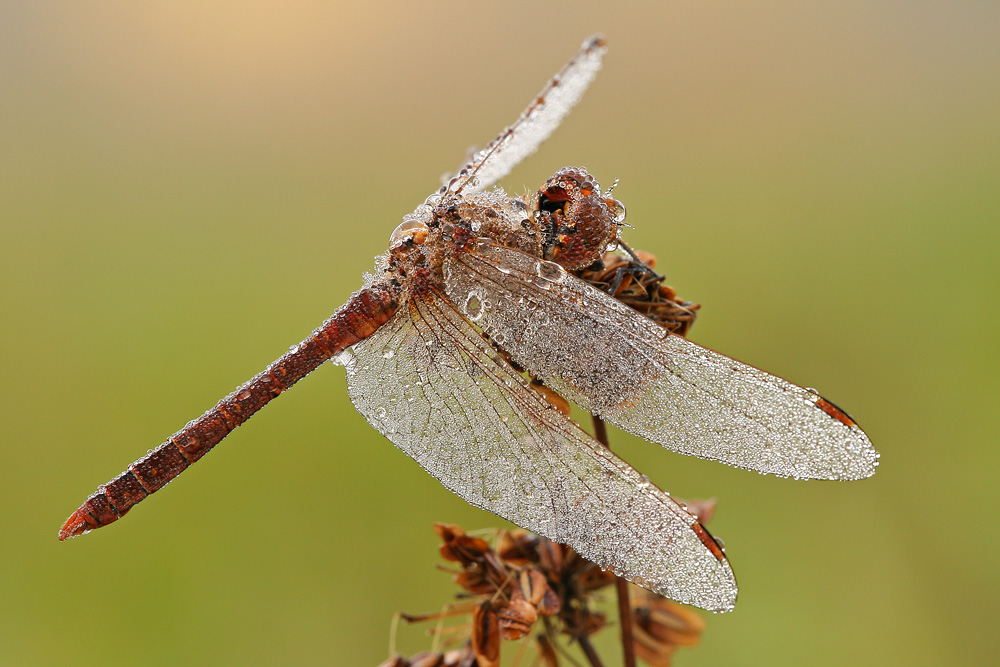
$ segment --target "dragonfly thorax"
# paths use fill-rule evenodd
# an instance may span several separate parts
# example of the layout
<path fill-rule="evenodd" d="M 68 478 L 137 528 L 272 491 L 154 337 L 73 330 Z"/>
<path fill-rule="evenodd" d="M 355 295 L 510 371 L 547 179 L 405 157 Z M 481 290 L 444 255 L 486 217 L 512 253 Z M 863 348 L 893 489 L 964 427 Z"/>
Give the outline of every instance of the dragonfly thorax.
<path fill-rule="evenodd" d="M 583 168 L 565 167 L 549 178 L 539 191 L 519 197 L 510 197 L 499 187 L 490 192 L 445 195 L 436 200 L 432 208 L 428 226 L 433 230 L 440 230 L 442 237 L 454 246 L 462 239 L 480 239 L 556 263 L 571 271 L 587 267 L 597 262 L 608 248 L 616 244 L 624 217 L 624 206 L 603 194 L 597 181 Z"/>
<path fill-rule="evenodd" d="M 419 220 L 407 218 L 395 228 L 390 236 L 389 245 L 390 249 L 396 248 L 397 246 L 409 244 L 421 245 L 425 242 L 429 232 L 427 224 Z"/>

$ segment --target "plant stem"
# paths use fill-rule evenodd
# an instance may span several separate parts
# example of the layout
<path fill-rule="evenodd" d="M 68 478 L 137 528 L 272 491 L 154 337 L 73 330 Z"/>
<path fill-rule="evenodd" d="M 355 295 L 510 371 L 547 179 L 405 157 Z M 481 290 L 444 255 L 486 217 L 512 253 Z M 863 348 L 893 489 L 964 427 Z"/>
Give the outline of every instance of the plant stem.
<path fill-rule="evenodd" d="M 577 640 L 580 646 L 592 667 L 603 667 L 603 664 L 598 655 L 588 636 L 582 636 Z"/>
<path fill-rule="evenodd" d="M 627 581 L 620 577 L 616 577 L 616 585 L 623 652 L 623 667 L 636 667 L 635 647 L 633 629 L 631 608 Z M 594 428 L 595 439 L 610 450 L 606 426 L 601 418 L 593 415 L 592 420 Z"/>

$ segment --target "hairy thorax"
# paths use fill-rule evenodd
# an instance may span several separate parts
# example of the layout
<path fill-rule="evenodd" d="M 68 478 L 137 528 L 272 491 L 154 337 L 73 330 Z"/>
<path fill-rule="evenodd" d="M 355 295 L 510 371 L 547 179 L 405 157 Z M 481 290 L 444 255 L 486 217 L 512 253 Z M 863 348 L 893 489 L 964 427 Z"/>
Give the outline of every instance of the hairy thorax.
<path fill-rule="evenodd" d="M 557 263 L 569 271 L 578 271 L 599 263 L 604 252 L 617 244 L 624 213 L 622 204 L 601 191 L 599 183 L 583 168 L 566 167 L 555 173 L 538 192 L 510 198 L 501 188 L 471 194 L 453 193 L 432 195 L 393 231 L 388 252 L 380 257 L 376 269 L 381 275 L 377 278 L 403 290 L 443 289 L 443 265 L 448 257 L 468 251 L 471 244 L 486 242 L 517 250 L 531 256 Z"/>

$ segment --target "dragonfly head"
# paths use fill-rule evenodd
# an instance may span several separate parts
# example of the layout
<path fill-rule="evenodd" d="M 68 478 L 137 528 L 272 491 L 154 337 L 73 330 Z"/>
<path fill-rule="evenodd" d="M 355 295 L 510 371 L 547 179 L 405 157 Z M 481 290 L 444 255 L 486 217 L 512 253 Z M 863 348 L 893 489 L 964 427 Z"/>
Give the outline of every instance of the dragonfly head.
<path fill-rule="evenodd" d="M 624 217 L 624 205 L 601 192 L 599 183 L 583 168 L 567 167 L 560 170 L 549 179 L 538 193 L 535 219 L 544 234 L 544 258 L 557 263 L 571 271 L 588 267 L 598 261 L 609 246 L 616 246 Z"/>

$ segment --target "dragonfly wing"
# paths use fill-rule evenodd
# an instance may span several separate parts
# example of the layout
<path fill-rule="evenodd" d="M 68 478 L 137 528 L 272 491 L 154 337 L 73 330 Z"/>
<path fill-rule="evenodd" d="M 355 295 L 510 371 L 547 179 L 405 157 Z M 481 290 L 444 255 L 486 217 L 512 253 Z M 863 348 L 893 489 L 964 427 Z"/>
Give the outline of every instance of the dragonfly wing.
<path fill-rule="evenodd" d="M 599 70 L 606 47 L 602 38 L 594 37 L 584 43 L 580 51 L 543 89 L 512 125 L 506 128 L 485 148 L 473 154 L 468 162 L 450 182 L 446 190 L 453 192 L 460 190 L 466 193 L 472 193 L 489 187 L 505 176 L 521 161 L 536 150 L 542 142 L 548 138 L 581 97 Z"/>
<path fill-rule="evenodd" d="M 527 383 L 442 296 L 415 296 L 372 336 L 353 347 L 355 358 L 347 363 L 349 393 L 357 409 L 369 422 L 449 489 L 475 506 L 486 509 L 550 539 L 567 544 L 598 565 L 667 597 L 715 611 L 731 610 L 737 589 L 728 561 L 693 516 L 541 398 Z"/>
<path fill-rule="evenodd" d="M 608 295 L 567 273 L 560 266 L 502 247 L 481 243 L 449 261 L 445 268 L 446 290 L 453 303 L 518 364 L 568 399 L 625 430 L 679 452 L 783 477 L 848 480 L 868 477 L 874 472 L 878 456 L 864 432 L 845 414 L 816 393 L 668 333 Z"/>

